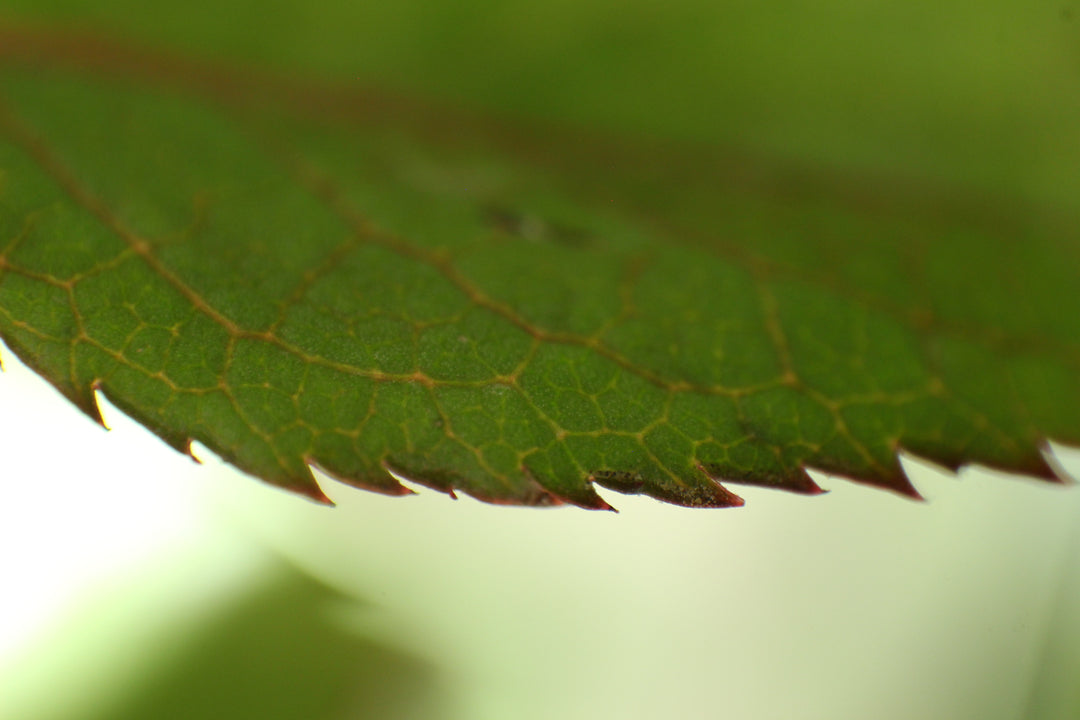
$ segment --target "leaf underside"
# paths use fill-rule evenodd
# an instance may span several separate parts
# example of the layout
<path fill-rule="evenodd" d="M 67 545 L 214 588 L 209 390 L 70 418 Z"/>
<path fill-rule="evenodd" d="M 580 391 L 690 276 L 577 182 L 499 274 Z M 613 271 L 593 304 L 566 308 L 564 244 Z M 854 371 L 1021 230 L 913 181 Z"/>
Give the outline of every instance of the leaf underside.
<path fill-rule="evenodd" d="M 1080 224 L 1068 214 L 936 188 L 752 159 L 714 150 L 509 120 L 338 83 L 303 81 L 75 31 L 0 21 L 0 335 L 13 351 L 98 422 L 95 390 L 183 453 L 196 439 L 248 474 L 323 501 L 312 466 L 351 485 L 389 494 L 409 494 L 399 479 L 500 503 L 608 508 L 593 484 L 689 506 L 725 507 L 743 504 L 721 481 L 818 494 L 807 467 L 918 497 L 896 458 L 903 449 L 952 469 L 972 462 L 1049 480 L 1060 479 L 1044 457 L 1047 440 L 1080 445 Z"/>

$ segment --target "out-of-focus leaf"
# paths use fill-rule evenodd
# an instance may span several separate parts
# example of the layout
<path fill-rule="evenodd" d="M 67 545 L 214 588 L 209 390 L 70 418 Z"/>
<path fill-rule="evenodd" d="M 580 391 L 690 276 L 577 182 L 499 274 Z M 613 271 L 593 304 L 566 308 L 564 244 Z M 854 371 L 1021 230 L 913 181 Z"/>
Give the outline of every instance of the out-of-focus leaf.
<path fill-rule="evenodd" d="M 356 612 L 356 602 L 292 569 L 282 567 L 276 578 L 253 588 L 238 600 L 188 631 L 182 648 L 167 648 L 160 666 L 147 668 L 145 676 L 114 704 L 98 710 L 93 717 L 102 720 L 221 718 L 232 720 L 386 720 L 448 717 L 448 709 L 438 687 L 434 669 L 416 658 L 348 628 L 343 620 L 346 611 Z"/>

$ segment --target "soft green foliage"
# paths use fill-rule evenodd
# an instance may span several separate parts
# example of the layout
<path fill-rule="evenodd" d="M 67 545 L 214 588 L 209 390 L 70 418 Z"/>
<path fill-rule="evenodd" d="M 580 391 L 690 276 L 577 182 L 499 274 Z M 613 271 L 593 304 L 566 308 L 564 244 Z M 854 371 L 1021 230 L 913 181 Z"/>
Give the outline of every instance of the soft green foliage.
<path fill-rule="evenodd" d="M 738 64 L 807 42 L 800 33 L 734 35 L 756 15 L 686 1 L 655 17 L 646 3 L 630 3 L 609 28 L 604 3 L 553 3 L 524 14 L 513 4 L 339 6 L 238 2 L 166 8 L 123 2 L 94 4 L 34 1 L 0 26 L 0 336 L 83 410 L 96 417 L 95 388 L 183 452 L 197 439 L 243 470 L 319 499 L 310 464 L 357 486 L 405 494 L 396 476 L 498 502 L 606 507 L 591 483 L 689 505 L 741 505 L 718 479 L 817 493 L 806 466 L 913 494 L 895 455 L 904 448 L 953 468 L 969 461 L 1052 479 L 1042 452 L 1046 439 L 1080 443 L 1080 235 L 1072 148 L 1059 140 L 1080 108 L 1061 99 L 1079 72 L 1057 68 L 1071 34 L 1044 43 L 1040 15 L 1015 23 L 988 55 L 985 35 L 883 34 L 877 40 L 925 40 L 891 76 L 869 78 L 884 51 L 866 38 L 781 62 L 770 74 Z M 874 108 L 843 113 L 822 103 L 870 101 L 830 76 L 804 77 L 806 66 L 882 90 Z M 1052 66 L 1025 105 L 1000 99 Z M 799 79 L 811 83 L 795 120 L 772 117 L 800 105 L 789 93 Z M 874 21 L 839 14 L 817 21 L 832 30 Z M 866 170 L 876 164 L 903 168 L 910 181 Z M 841 121 L 869 117 L 861 142 Z M 802 158 L 789 163 L 762 159 L 761 147 Z M 927 67 L 924 52 L 945 49 L 940 68 Z M 719 149 L 737 139 L 761 154 Z M 960 124 L 945 110 L 973 103 Z M 907 20 L 936 27 L 926 9 Z M 947 28 L 968 16 L 941 12 Z M 722 104 L 755 101 L 753 113 Z"/>
<path fill-rule="evenodd" d="M 435 719 L 447 716 L 434 669 L 420 660 L 348 628 L 348 612 L 358 616 L 356 601 L 314 581 L 292 568 L 285 566 L 214 615 L 183 629 L 187 634 L 166 657 L 157 659 L 129 692 L 96 712 L 79 715 L 94 720 L 140 720 L 151 717 L 163 720 L 218 717 L 231 719 L 285 720 L 289 719 L 336 720 L 359 717 L 386 720 L 423 717 Z M 76 637 L 87 626 L 86 622 L 72 631 Z"/>

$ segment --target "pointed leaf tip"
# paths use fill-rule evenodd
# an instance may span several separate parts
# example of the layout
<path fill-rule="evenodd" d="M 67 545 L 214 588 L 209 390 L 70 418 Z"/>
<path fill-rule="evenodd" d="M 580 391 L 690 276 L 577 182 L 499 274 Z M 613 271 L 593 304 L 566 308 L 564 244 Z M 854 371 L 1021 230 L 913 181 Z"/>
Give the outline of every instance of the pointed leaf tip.
<path fill-rule="evenodd" d="M 284 489 L 298 494 L 320 505 L 334 508 L 335 504 L 323 491 L 313 475 L 309 483 L 299 483 L 287 486 Z"/>
<path fill-rule="evenodd" d="M 870 476 L 866 478 L 851 478 L 857 482 L 889 490 L 901 496 L 917 502 L 924 502 L 925 499 L 914 486 L 907 475 L 897 462 L 895 467 L 897 472 L 883 476 Z"/>
<path fill-rule="evenodd" d="M 384 470 L 398 483 L 401 488 L 414 493 L 401 483 L 407 482 L 429 488 L 448 495 L 452 499 L 457 499 L 455 492 L 455 477 L 451 472 L 429 471 L 416 471 L 408 470 L 388 460 L 384 459 L 381 464 Z"/>
<path fill-rule="evenodd" d="M 528 468 L 523 468 L 522 472 L 532 486 L 539 488 L 550 497 L 553 505 L 566 504 L 589 510 L 618 512 L 616 508 L 612 506 L 597 493 L 593 487 L 592 476 L 588 477 L 584 483 L 574 489 L 557 489 L 543 486 Z"/>
<path fill-rule="evenodd" d="M 366 490 L 380 494 L 392 496 L 414 495 L 416 492 L 401 484 L 392 473 L 382 473 L 372 477 L 358 476 L 347 476 L 330 470 L 320 463 L 311 459 L 305 459 L 307 465 L 334 480 L 348 486 Z"/>
<path fill-rule="evenodd" d="M 1037 456 L 1033 454 L 1020 472 L 1036 479 L 1056 484 L 1067 485 L 1072 485 L 1076 483 L 1076 479 L 1072 477 L 1058 461 L 1048 443 L 1043 442 L 1039 447 Z"/>
<path fill-rule="evenodd" d="M 654 484 L 647 484 L 647 494 L 663 501 L 686 507 L 711 508 L 726 508 L 741 507 L 745 505 L 745 500 L 723 486 L 719 481 L 704 473 L 704 483 L 692 485 Z"/>
<path fill-rule="evenodd" d="M 712 464 L 699 464 L 698 469 L 715 482 L 719 483 L 723 482 L 774 489 L 809 495 L 817 495 L 827 493 L 811 477 L 803 467 L 794 468 L 783 472 L 742 470 L 737 475 L 729 469 L 724 469 Z"/>

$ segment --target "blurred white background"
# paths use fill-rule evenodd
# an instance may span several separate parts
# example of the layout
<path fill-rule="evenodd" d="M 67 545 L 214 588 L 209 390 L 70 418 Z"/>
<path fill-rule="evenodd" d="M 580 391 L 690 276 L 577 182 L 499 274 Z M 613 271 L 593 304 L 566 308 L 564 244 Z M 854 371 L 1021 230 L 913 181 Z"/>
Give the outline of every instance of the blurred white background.
<path fill-rule="evenodd" d="M 186 625 L 259 574 L 271 548 L 318 577 L 374 603 L 379 633 L 436 665 L 461 718 L 949 718 L 1019 718 L 1028 715 L 1034 695 L 1058 698 L 1080 670 L 1080 491 L 969 469 L 956 478 L 912 460 L 904 462 L 927 503 L 917 503 L 834 478 L 817 477 L 830 494 L 809 498 L 733 486 L 748 502 L 738 510 L 688 510 L 605 492 L 620 514 L 493 507 L 424 490 L 412 498 L 386 498 L 324 481 L 324 489 L 339 507 L 323 508 L 240 475 L 197 446 L 202 467 L 175 453 L 105 402 L 102 408 L 111 433 L 96 427 L 6 351 L 0 383 L 0 489 L 0 718 L 74 718 L 73 711 L 108 701 Z M 89 598 L 103 608 L 97 621 L 75 633 L 56 631 Z M 1080 476 L 1080 452 L 1058 448 L 1057 459 L 1075 476 Z"/>

